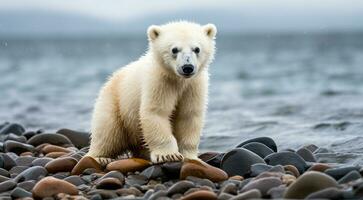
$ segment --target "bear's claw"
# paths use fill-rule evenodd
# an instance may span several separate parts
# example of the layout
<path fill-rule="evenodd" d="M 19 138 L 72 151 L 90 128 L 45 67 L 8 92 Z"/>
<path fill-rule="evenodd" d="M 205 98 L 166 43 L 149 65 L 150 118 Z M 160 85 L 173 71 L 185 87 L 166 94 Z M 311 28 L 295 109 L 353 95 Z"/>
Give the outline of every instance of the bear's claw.
<path fill-rule="evenodd" d="M 179 153 L 174 153 L 170 154 L 155 154 L 151 156 L 151 159 L 152 163 L 160 163 L 171 162 L 175 162 L 182 161 L 184 159 L 182 155 Z"/>

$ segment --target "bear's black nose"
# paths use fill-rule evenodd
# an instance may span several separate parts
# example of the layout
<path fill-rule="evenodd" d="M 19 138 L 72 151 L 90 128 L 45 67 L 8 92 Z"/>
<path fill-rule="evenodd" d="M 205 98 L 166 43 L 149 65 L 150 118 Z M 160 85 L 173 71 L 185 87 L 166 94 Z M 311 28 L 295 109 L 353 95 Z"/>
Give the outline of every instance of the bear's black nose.
<path fill-rule="evenodd" d="M 189 75 L 193 73 L 194 69 L 194 66 L 190 64 L 187 64 L 182 66 L 182 70 L 185 75 Z"/>

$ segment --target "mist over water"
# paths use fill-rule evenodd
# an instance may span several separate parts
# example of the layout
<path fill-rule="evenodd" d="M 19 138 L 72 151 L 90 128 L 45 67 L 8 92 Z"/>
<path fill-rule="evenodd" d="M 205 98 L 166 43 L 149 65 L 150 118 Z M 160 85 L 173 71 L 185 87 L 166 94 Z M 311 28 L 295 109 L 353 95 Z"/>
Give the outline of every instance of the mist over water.
<path fill-rule="evenodd" d="M 232 148 L 243 140 L 260 136 L 268 136 L 274 138 L 280 148 L 294 148 L 310 143 L 342 152 L 349 152 L 350 156 L 342 158 L 344 162 L 357 163 L 357 155 L 363 152 L 363 105 L 363 33 L 327 33 L 306 35 L 302 34 L 278 35 L 221 35 L 217 40 L 217 53 L 215 61 L 210 67 L 211 79 L 208 113 L 201 143 L 201 151 L 208 150 L 222 151 Z M 124 36 L 125 37 L 81 39 L 14 39 L 0 38 L 0 121 L 18 122 L 31 129 L 43 128 L 50 132 L 64 127 L 79 130 L 89 131 L 90 127 L 90 120 L 93 104 L 101 86 L 112 72 L 142 55 L 147 47 L 146 37 Z"/>

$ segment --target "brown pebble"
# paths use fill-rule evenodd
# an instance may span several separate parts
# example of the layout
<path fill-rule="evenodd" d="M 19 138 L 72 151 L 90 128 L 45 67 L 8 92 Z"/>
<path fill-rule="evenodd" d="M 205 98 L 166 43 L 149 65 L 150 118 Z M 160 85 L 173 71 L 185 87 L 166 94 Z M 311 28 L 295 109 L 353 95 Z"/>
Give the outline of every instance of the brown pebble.
<path fill-rule="evenodd" d="M 227 173 L 220 169 L 212 166 L 202 161 L 192 160 L 188 160 L 184 162 L 182 167 L 180 171 L 180 179 L 184 180 L 185 179 L 189 176 L 194 176 L 200 178 L 205 178 L 210 180 L 214 182 L 218 182 L 223 181 L 228 179 L 228 177 Z"/>
<path fill-rule="evenodd" d="M 285 171 L 288 171 L 292 173 L 295 177 L 299 177 L 300 175 L 300 174 L 298 170 L 295 166 L 291 165 L 285 165 L 284 167 Z"/>
<path fill-rule="evenodd" d="M 28 151 L 26 152 L 24 152 L 20 154 L 20 156 L 24 157 L 27 156 L 31 156 L 29 157 L 33 156 L 33 153 Z"/>
<path fill-rule="evenodd" d="M 111 190 L 117 189 L 122 187 L 122 183 L 119 179 L 110 177 L 106 178 L 103 178 L 98 181 L 97 180 L 96 188 L 99 189 L 113 189 Z"/>
<path fill-rule="evenodd" d="M 34 187 L 32 191 L 34 199 L 35 198 L 39 198 L 52 197 L 52 196 L 57 194 L 62 193 L 73 195 L 77 195 L 78 193 L 78 189 L 74 185 L 63 180 L 57 179 L 53 177 L 47 177 L 42 179 L 34 186 Z"/>
<path fill-rule="evenodd" d="M 286 174 L 282 176 L 281 179 L 284 185 L 285 184 L 288 186 L 294 182 L 296 181 L 296 177 L 293 175 Z"/>
<path fill-rule="evenodd" d="M 63 156 L 67 154 L 66 152 L 51 152 L 47 154 L 46 153 L 45 157 L 56 158 Z"/>
<path fill-rule="evenodd" d="M 63 158 L 58 158 L 51 161 L 46 164 L 45 167 L 49 173 L 65 172 L 69 172 L 72 171 L 72 170 L 77 163 L 77 160 L 71 157 L 61 157 Z"/>
<path fill-rule="evenodd" d="M 143 170 L 151 165 L 152 164 L 148 161 L 143 159 L 137 158 L 131 158 L 129 159 L 125 159 L 119 160 L 109 163 L 106 167 L 107 171 L 120 171 L 120 172 L 125 174 L 128 172 L 142 171 Z"/>
<path fill-rule="evenodd" d="M 41 152 L 44 147 L 51 144 L 47 143 L 44 143 L 42 144 L 41 144 L 35 147 L 35 149 L 36 151 Z"/>
<path fill-rule="evenodd" d="M 239 175 L 237 175 L 229 177 L 230 180 L 235 180 L 240 181 L 244 180 L 244 177 Z"/>
<path fill-rule="evenodd" d="M 45 154 L 47 154 L 53 152 L 63 152 L 67 153 L 72 152 L 71 150 L 66 148 L 55 145 L 50 144 L 48 145 L 47 145 L 42 148 L 42 152 Z"/>
<path fill-rule="evenodd" d="M 317 163 L 315 164 L 308 169 L 308 171 L 315 171 L 324 172 L 326 170 L 331 168 L 331 166 L 327 164 L 321 163 Z"/>
<path fill-rule="evenodd" d="M 187 195 L 181 198 L 181 200 L 217 200 L 217 195 L 213 192 L 208 191 L 204 190 L 201 190 L 194 192 Z"/>
<path fill-rule="evenodd" d="M 306 172 L 302 175 L 292 184 L 288 187 L 284 194 L 284 199 L 303 199 L 308 196 L 308 195 L 317 191 L 325 189 L 331 187 L 337 187 L 339 186 L 335 179 L 326 174 L 321 172 L 311 171 L 310 172 Z"/>
<path fill-rule="evenodd" d="M 98 172 L 102 172 L 102 168 L 101 166 L 96 160 L 89 156 L 85 156 L 79 161 L 73 169 L 71 173 L 73 175 L 80 175 L 85 169 L 89 168 L 93 168 Z"/>

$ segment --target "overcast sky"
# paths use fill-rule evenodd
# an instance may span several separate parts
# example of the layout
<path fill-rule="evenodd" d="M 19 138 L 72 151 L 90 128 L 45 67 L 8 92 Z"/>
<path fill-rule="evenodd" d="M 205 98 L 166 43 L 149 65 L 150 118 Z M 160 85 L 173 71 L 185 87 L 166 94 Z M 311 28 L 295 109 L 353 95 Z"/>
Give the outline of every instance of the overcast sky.
<path fill-rule="evenodd" d="M 120 22 L 128 22 L 132 20 L 138 19 L 143 22 L 151 16 L 160 15 L 164 15 L 163 18 L 172 18 L 173 13 L 185 13 L 189 14 L 190 11 L 197 16 L 199 11 L 203 13 L 204 19 L 207 14 L 209 20 L 214 20 L 213 15 L 218 19 L 226 15 L 226 21 L 218 21 L 221 23 L 233 23 L 240 22 L 241 26 L 245 25 L 249 27 L 253 28 L 256 23 L 258 27 L 270 26 L 273 27 L 283 26 L 290 27 L 310 27 L 317 28 L 321 27 L 349 29 L 359 29 L 363 28 L 363 0 L 173 0 L 169 1 L 165 0 L 0 0 L 0 11 L 10 11 L 39 10 L 63 12 L 96 18 L 109 21 Z M 207 13 L 211 10 L 214 12 Z"/>

